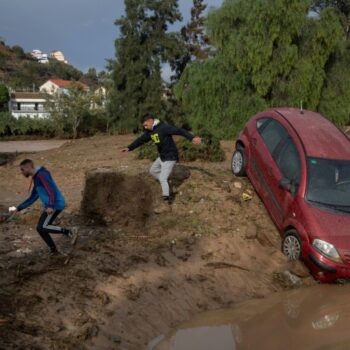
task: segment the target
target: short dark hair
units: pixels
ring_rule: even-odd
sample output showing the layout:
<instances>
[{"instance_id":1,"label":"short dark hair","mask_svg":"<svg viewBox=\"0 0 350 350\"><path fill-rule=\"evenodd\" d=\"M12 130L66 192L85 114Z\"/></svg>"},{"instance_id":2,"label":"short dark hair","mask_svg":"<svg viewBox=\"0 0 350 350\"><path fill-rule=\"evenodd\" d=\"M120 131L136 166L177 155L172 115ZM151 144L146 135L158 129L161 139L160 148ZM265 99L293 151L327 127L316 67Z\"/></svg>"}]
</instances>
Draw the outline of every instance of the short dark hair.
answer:
<instances>
[{"instance_id":1,"label":"short dark hair","mask_svg":"<svg viewBox=\"0 0 350 350\"><path fill-rule=\"evenodd\" d=\"M30 159L24 159L20 164L20 166L30 165L34 167L34 162Z\"/></svg>"},{"instance_id":2,"label":"short dark hair","mask_svg":"<svg viewBox=\"0 0 350 350\"><path fill-rule=\"evenodd\" d=\"M151 119L155 119L154 118L150 113L145 114L142 118L142 122L144 122Z\"/></svg>"}]
</instances>

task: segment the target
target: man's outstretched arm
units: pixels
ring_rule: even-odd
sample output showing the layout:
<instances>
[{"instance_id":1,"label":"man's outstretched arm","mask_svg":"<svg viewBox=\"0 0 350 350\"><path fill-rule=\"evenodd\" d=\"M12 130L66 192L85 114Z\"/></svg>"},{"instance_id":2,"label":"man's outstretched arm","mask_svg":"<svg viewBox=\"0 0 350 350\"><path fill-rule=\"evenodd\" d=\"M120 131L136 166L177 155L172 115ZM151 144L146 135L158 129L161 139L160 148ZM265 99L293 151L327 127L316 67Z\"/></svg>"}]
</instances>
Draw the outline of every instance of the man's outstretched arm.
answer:
<instances>
[{"instance_id":1,"label":"man's outstretched arm","mask_svg":"<svg viewBox=\"0 0 350 350\"><path fill-rule=\"evenodd\" d=\"M149 133L147 132L142 135L133 142L126 148L121 151L125 152L132 151L141 146L144 144L149 143L147 142L151 141L151 137Z\"/></svg>"},{"instance_id":2,"label":"man's outstretched arm","mask_svg":"<svg viewBox=\"0 0 350 350\"><path fill-rule=\"evenodd\" d=\"M28 198L22 203L18 206L17 205L16 211L18 212L25 209L34 203L39 197L39 196L35 188L34 188L31 193L30 197Z\"/></svg>"},{"instance_id":3,"label":"man's outstretched arm","mask_svg":"<svg viewBox=\"0 0 350 350\"><path fill-rule=\"evenodd\" d=\"M173 126L169 125L167 130L170 135L179 135L184 137L193 143L198 145L202 142L200 137L196 136L195 136L185 129L184 128L180 128Z\"/></svg>"}]
</instances>

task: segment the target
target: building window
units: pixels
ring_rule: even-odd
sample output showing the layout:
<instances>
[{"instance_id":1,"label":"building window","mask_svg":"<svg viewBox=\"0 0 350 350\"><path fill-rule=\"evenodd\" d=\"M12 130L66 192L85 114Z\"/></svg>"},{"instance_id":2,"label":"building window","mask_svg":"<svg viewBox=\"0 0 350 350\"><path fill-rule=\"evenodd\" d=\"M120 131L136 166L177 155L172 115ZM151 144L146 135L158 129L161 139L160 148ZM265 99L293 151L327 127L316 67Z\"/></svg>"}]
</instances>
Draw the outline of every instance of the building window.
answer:
<instances>
[{"instance_id":1,"label":"building window","mask_svg":"<svg viewBox=\"0 0 350 350\"><path fill-rule=\"evenodd\" d=\"M35 103L34 110L37 111L38 111L39 107L38 109L38 103Z\"/></svg>"},{"instance_id":2,"label":"building window","mask_svg":"<svg viewBox=\"0 0 350 350\"><path fill-rule=\"evenodd\" d=\"M17 110L20 111L21 109L21 104L19 103L17 103Z\"/></svg>"}]
</instances>

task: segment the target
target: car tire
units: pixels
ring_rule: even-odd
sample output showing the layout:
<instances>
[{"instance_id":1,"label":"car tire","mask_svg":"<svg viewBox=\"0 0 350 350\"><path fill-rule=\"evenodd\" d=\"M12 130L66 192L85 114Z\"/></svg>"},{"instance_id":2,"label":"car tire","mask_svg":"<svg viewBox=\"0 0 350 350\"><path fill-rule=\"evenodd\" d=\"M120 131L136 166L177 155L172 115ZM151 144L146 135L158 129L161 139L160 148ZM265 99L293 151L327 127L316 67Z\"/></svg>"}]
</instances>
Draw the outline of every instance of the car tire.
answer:
<instances>
[{"instance_id":1,"label":"car tire","mask_svg":"<svg viewBox=\"0 0 350 350\"><path fill-rule=\"evenodd\" d=\"M287 258L291 261L300 260L302 255L302 243L300 238L296 230L293 229L286 232L282 241L282 250L283 254L287 256Z\"/></svg>"},{"instance_id":2,"label":"car tire","mask_svg":"<svg viewBox=\"0 0 350 350\"><path fill-rule=\"evenodd\" d=\"M238 177L242 177L246 176L246 158L245 149L241 145L237 145L236 149L232 157L231 165L231 169L234 175Z\"/></svg>"}]
</instances>

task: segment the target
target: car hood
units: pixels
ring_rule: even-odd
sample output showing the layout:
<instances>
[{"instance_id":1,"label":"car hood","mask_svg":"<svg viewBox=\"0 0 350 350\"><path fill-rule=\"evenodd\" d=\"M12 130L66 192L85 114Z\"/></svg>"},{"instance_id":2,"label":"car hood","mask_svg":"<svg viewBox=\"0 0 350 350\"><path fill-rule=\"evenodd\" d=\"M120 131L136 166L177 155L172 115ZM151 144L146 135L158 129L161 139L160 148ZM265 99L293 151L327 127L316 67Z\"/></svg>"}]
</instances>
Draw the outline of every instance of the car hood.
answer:
<instances>
[{"instance_id":1,"label":"car hood","mask_svg":"<svg viewBox=\"0 0 350 350\"><path fill-rule=\"evenodd\" d=\"M350 254L350 214L345 213L341 213L333 211L323 208L314 206L310 204L307 204L309 208L308 212L310 221L315 229L314 232L310 232L313 238L319 238L324 240L335 245L339 252L342 250L348 251Z\"/></svg>"}]
</instances>

